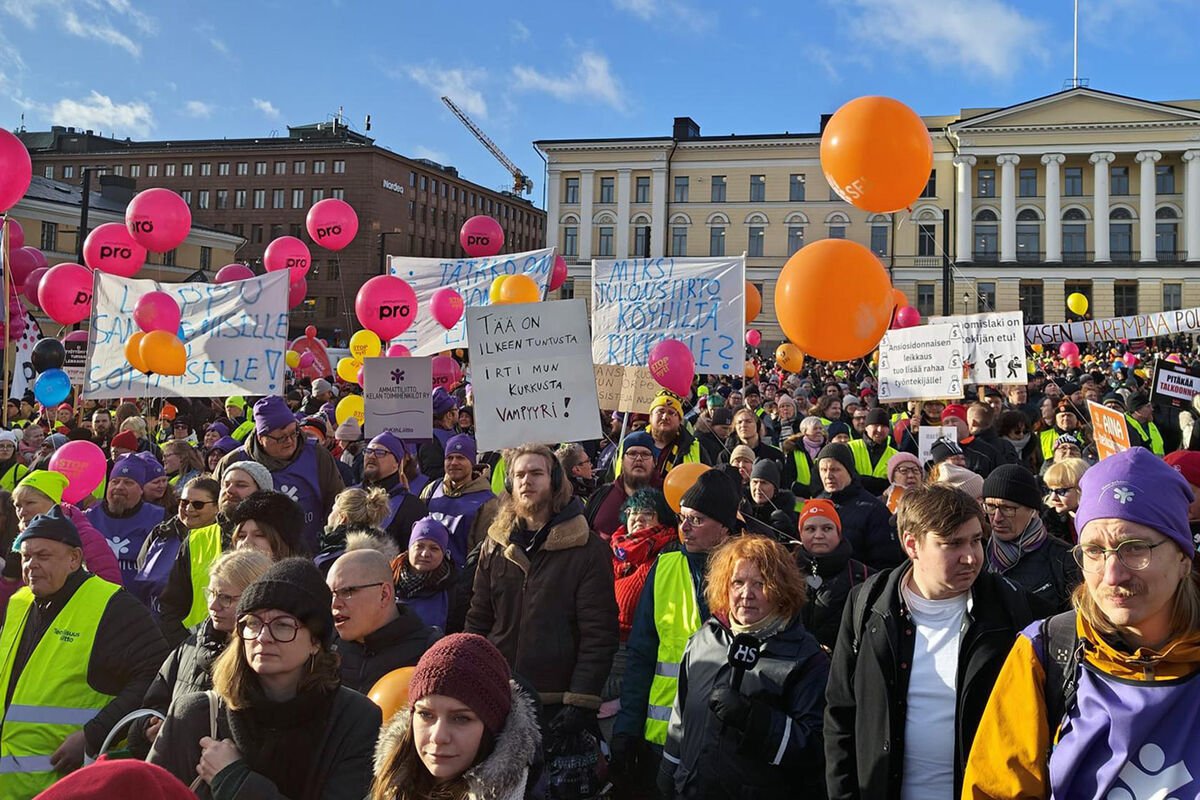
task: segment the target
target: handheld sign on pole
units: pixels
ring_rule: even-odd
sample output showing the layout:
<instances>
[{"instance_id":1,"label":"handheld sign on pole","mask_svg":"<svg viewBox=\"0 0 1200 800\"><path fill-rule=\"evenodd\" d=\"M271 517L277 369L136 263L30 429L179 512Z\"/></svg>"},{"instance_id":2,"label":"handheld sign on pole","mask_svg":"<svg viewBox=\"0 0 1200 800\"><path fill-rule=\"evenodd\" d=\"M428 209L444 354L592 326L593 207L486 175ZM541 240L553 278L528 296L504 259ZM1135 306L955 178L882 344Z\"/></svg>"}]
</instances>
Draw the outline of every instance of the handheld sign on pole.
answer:
<instances>
[{"instance_id":1,"label":"handheld sign on pole","mask_svg":"<svg viewBox=\"0 0 1200 800\"><path fill-rule=\"evenodd\" d=\"M1092 401L1087 401L1092 423L1094 439L1098 455L1101 460L1107 457L1129 449L1131 445L1125 418L1122 413Z\"/></svg>"},{"instance_id":2,"label":"handheld sign on pole","mask_svg":"<svg viewBox=\"0 0 1200 800\"><path fill-rule=\"evenodd\" d=\"M364 368L364 437L369 439L383 432L390 432L403 440L432 440L432 359L428 357L371 357L363 360Z\"/></svg>"},{"instance_id":3,"label":"handheld sign on pole","mask_svg":"<svg viewBox=\"0 0 1200 800\"><path fill-rule=\"evenodd\" d=\"M878 396L881 403L893 403L911 400L955 399L962 397L963 385L962 375L963 355L962 329L957 323L920 326L888 331L880 343Z\"/></svg>"},{"instance_id":4,"label":"handheld sign on pole","mask_svg":"<svg viewBox=\"0 0 1200 800\"><path fill-rule=\"evenodd\" d=\"M1156 359L1151 384L1150 400L1154 405L1182 408L1191 405L1194 397L1200 393L1200 376L1196 372L1162 359Z\"/></svg>"},{"instance_id":5,"label":"handheld sign on pole","mask_svg":"<svg viewBox=\"0 0 1200 800\"><path fill-rule=\"evenodd\" d=\"M932 458L931 448L938 439L942 438L957 442L957 429L953 426L934 426L923 424L918 428L918 457L922 466Z\"/></svg>"},{"instance_id":6,"label":"handheld sign on pole","mask_svg":"<svg viewBox=\"0 0 1200 800\"><path fill-rule=\"evenodd\" d=\"M732 667L731 686L735 691L740 691L742 680L745 672L755 668L760 656L761 642L755 637L748 633L739 633L733 637L727 655L728 664Z\"/></svg>"},{"instance_id":7,"label":"handheld sign on pole","mask_svg":"<svg viewBox=\"0 0 1200 800\"><path fill-rule=\"evenodd\" d=\"M1026 368L1023 311L975 314L953 317L930 317L929 325L948 324L961 324L963 338L963 363L967 366L966 383L980 385L1026 385L1028 378Z\"/></svg>"}]
</instances>

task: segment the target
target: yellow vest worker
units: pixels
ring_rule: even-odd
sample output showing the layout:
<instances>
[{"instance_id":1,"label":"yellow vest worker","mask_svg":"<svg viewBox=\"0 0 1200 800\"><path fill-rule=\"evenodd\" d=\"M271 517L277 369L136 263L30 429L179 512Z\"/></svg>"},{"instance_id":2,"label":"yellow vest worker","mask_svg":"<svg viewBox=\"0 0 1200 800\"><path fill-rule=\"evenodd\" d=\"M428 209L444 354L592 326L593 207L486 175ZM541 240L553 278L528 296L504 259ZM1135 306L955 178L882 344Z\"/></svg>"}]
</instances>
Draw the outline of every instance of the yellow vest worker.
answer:
<instances>
[{"instance_id":1,"label":"yellow vest worker","mask_svg":"<svg viewBox=\"0 0 1200 800\"><path fill-rule=\"evenodd\" d=\"M1152 421L1148 420L1143 424L1133 416L1149 405L1149 398L1144 394L1139 393L1131 397L1128 402L1128 412L1125 417L1130 431L1131 445L1145 447L1155 454L1161 456L1166 455L1162 435L1158 428Z\"/></svg>"}]
</instances>

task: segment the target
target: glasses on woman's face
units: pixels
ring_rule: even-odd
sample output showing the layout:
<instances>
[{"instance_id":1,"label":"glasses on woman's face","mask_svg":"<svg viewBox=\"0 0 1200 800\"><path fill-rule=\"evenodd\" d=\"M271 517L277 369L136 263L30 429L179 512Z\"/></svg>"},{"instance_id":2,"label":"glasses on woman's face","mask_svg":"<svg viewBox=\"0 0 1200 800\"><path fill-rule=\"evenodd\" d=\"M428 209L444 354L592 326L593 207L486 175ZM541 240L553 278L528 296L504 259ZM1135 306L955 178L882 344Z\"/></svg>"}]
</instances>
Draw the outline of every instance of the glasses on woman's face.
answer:
<instances>
[{"instance_id":1,"label":"glasses on woman's face","mask_svg":"<svg viewBox=\"0 0 1200 800\"><path fill-rule=\"evenodd\" d=\"M197 511L201 511L205 507L216 502L213 500L195 500L181 499L179 502L179 507L184 510L190 509Z\"/></svg>"},{"instance_id":2,"label":"glasses on woman's face","mask_svg":"<svg viewBox=\"0 0 1200 800\"><path fill-rule=\"evenodd\" d=\"M238 629L240 637L245 640L249 641L258 639L264 630L269 630L271 639L278 643L288 643L294 641L302 624L295 617L285 616L277 617L268 622L253 614L247 614L238 621Z\"/></svg>"},{"instance_id":3,"label":"glasses on woman's face","mask_svg":"<svg viewBox=\"0 0 1200 800\"><path fill-rule=\"evenodd\" d=\"M922 471L919 467L910 465L897 467L893 473L903 476L918 476L922 474Z\"/></svg>"},{"instance_id":4,"label":"glasses on woman's face","mask_svg":"<svg viewBox=\"0 0 1200 800\"><path fill-rule=\"evenodd\" d=\"M1071 487L1053 488L1048 488L1048 491L1051 496L1058 498L1063 498L1078 487L1070 486Z\"/></svg>"},{"instance_id":5,"label":"glasses on woman's face","mask_svg":"<svg viewBox=\"0 0 1200 800\"><path fill-rule=\"evenodd\" d=\"M214 605L219 609L225 609L229 607L239 599L241 595L231 595L218 592L206 586L204 593L210 604Z\"/></svg>"},{"instance_id":6,"label":"glasses on woman's face","mask_svg":"<svg viewBox=\"0 0 1200 800\"><path fill-rule=\"evenodd\" d=\"M1130 539L1120 543L1114 548L1104 548L1097 545L1078 545L1071 549L1075 559L1083 571L1094 573L1103 572L1109 554L1115 554L1119 562L1125 567L1134 571L1146 569L1149 565L1155 548L1167 543L1166 541L1153 544L1142 540Z\"/></svg>"}]
</instances>

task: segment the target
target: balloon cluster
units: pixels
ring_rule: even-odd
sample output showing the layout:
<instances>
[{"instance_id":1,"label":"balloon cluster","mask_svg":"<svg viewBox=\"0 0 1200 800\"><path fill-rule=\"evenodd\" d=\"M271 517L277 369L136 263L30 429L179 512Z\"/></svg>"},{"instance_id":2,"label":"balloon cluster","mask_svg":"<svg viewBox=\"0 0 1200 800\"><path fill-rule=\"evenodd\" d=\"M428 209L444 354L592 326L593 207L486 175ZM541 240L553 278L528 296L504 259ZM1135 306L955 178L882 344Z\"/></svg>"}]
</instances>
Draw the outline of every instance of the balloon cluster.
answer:
<instances>
[{"instance_id":1,"label":"balloon cluster","mask_svg":"<svg viewBox=\"0 0 1200 800\"><path fill-rule=\"evenodd\" d=\"M132 334L125 347L125 356L130 365L141 373L174 376L183 375L186 367L187 355L186 347L177 334L180 330L181 311L175 298L163 291L152 291L139 298L134 309L134 320L140 330Z\"/></svg>"},{"instance_id":2,"label":"balloon cluster","mask_svg":"<svg viewBox=\"0 0 1200 800\"><path fill-rule=\"evenodd\" d=\"M364 359L376 357L383 351L381 338L371 330L360 330L353 334L349 342L349 348L352 355L340 359L336 368L337 376L345 382L364 386Z\"/></svg>"},{"instance_id":3,"label":"balloon cluster","mask_svg":"<svg viewBox=\"0 0 1200 800\"><path fill-rule=\"evenodd\" d=\"M36 342L30 354L30 364L37 376L33 386L35 400L47 408L63 403L69 396L72 388L70 378L62 368L65 363L66 351L63 343L56 338L44 338Z\"/></svg>"},{"instance_id":4,"label":"balloon cluster","mask_svg":"<svg viewBox=\"0 0 1200 800\"><path fill-rule=\"evenodd\" d=\"M538 302L542 297L536 281L528 275L524 274L496 276L489 288L489 300L492 305Z\"/></svg>"}]
</instances>

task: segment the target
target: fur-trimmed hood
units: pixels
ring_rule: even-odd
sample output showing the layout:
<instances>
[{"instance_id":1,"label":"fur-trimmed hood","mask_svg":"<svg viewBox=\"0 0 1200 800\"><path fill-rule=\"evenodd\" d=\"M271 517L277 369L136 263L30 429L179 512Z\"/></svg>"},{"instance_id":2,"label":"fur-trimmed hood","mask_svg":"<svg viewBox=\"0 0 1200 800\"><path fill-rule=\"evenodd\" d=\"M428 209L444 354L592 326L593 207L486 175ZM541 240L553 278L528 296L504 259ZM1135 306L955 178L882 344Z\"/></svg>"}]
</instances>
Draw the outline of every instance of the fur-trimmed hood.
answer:
<instances>
[{"instance_id":1,"label":"fur-trimmed hood","mask_svg":"<svg viewBox=\"0 0 1200 800\"><path fill-rule=\"evenodd\" d=\"M536 782L541 765L540 734L532 699L510 679L512 705L504 726L496 738L493 753L465 773L469 788L468 799L473 800L524 800L531 777ZM377 742L374 764L375 774L380 774L412 724L411 709L405 708L397 712L384 726ZM400 775L397 779L402 783L406 776ZM536 768L531 776L531 766Z\"/></svg>"}]
</instances>

